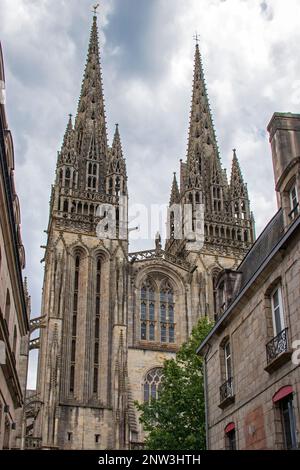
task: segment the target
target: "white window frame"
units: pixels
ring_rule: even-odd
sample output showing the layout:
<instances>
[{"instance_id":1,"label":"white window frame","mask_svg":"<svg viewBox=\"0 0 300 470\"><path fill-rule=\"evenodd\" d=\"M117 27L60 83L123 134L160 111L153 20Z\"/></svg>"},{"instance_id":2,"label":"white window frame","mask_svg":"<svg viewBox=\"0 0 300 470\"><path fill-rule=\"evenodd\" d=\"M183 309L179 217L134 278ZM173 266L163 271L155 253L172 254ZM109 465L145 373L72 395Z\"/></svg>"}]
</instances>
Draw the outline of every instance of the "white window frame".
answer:
<instances>
[{"instance_id":1,"label":"white window frame","mask_svg":"<svg viewBox=\"0 0 300 470\"><path fill-rule=\"evenodd\" d=\"M291 215L291 218L294 219L298 213L299 211L299 206L297 213L296 210L297 204L299 203L298 194L296 183L293 185L289 191L290 210L293 211ZM295 191L295 198L293 198L292 193L294 189Z\"/></svg>"},{"instance_id":2,"label":"white window frame","mask_svg":"<svg viewBox=\"0 0 300 470\"><path fill-rule=\"evenodd\" d=\"M285 329L284 313L282 295L282 288L281 284L277 284L275 288L273 290L271 294L271 305L272 315L273 327L274 337L276 337L279 333ZM275 294L278 290L278 299L279 311L281 326L281 330L277 331L275 316L274 299Z\"/></svg>"},{"instance_id":3,"label":"white window frame","mask_svg":"<svg viewBox=\"0 0 300 470\"><path fill-rule=\"evenodd\" d=\"M225 377L226 381L227 381L232 378L232 357L231 344L229 340L224 344L224 354L225 372ZM230 363L231 374L229 374L228 365L229 361ZM228 356L227 354L227 348L229 345L229 350L230 352Z\"/></svg>"}]
</instances>

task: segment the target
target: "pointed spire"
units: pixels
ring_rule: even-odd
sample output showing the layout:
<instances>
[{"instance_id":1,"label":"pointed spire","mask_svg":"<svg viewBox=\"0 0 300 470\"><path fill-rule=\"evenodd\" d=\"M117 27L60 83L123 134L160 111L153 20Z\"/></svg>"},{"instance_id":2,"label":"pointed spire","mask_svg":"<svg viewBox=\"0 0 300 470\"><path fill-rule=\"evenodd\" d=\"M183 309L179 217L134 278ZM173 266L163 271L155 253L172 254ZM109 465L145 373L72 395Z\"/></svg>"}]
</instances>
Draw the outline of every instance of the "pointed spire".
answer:
<instances>
[{"instance_id":1,"label":"pointed spire","mask_svg":"<svg viewBox=\"0 0 300 470\"><path fill-rule=\"evenodd\" d=\"M67 125L63 140L63 142L61 150L59 153L58 163L61 164L67 164L74 165L76 162L75 138L74 133L72 120L72 116L70 113L69 116L68 123Z\"/></svg>"},{"instance_id":2,"label":"pointed spire","mask_svg":"<svg viewBox=\"0 0 300 470\"><path fill-rule=\"evenodd\" d=\"M174 172L173 175L173 179L171 191L170 202L170 206L179 202L180 200L180 194L179 190L176 176L176 172Z\"/></svg>"},{"instance_id":3,"label":"pointed spire","mask_svg":"<svg viewBox=\"0 0 300 470\"><path fill-rule=\"evenodd\" d=\"M115 125L115 131L114 135L112 148L123 157L121 142L119 130L119 125L117 122Z\"/></svg>"},{"instance_id":4,"label":"pointed spire","mask_svg":"<svg viewBox=\"0 0 300 470\"><path fill-rule=\"evenodd\" d=\"M96 14L94 12L88 50L87 58L78 106L78 110L75 122L75 130L84 134L78 137L81 142L79 150L81 155L86 156L88 149L92 147L95 154L92 158L96 159L105 158L107 147L107 141L106 122L104 102L102 79L99 50L97 20Z\"/></svg>"},{"instance_id":5,"label":"pointed spire","mask_svg":"<svg viewBox=\"0 0 300 470\"><path fill-rule=\"evenodd\" d=\"M123 154L118 124L116 124L116 127L112 147L110 150L110 155L109 162L107 167L106 182L106 188L109 194L118 193L120 190L123 195L127 194L127 184L126 163Z\"/></svg>"},{"instance_id":6,"label":"pointed spire","mask_svg":"<svg viewBox=\"0 0 300 470\"><path fill-rule=\"evenodd\" d=\"M108 170L108 174L121 174L126 177L126 163L124 158L123 155L122 147L118 124L116 124L115 132L111 151L111 156Z\"/></svg>"},{"instance_id":7,"label":"pointed spire","mask_svg":"<svg viewBox=\"0 0 300 470\"><path fill-rule=\"evenodd\" d=\"M231 170L231 179L230 183L231 191L233 197L248 197L246 184L244 182L241 170L236 152L236 149L233 149L232 169Z\"/></svg>"},{"instance_id":8,"label":"pointed spire","mask_svg":"<svg viewBox=\"0 0 300 470\"><path fill-rule=\"evenodd\" d=\"M63 146L67 144L69 138L70 138L73 128L72 118L72 114L69 114L69 117L65 133L63 141Z\"/></svg>"},{"instance_id":9,"label":"pointed spire","mask_svg":"<svg viewBox=\"0 0 300 470\"><path fill-rule=\"evenodd\" d=\"M214 158L219 161L219 157L218 150L212 118L208 99L203 70L199 46L197 37L195 50L193 87L189 131L186 180L187 188L197 187L201 187L202 174L204 159L210 158Z\"/></svg>"},{"instance_id":10,"label":"pointed spire","mask_svg":"<svg viewBox=\"0 0 300 470\"><path fill-rule=\"evenodd\" d=\"M189 132L188 154L192 152L195 148L196 142L201 147L205 145L212 145L218 154L215 134L206 87L198 40L196 42L194 62L194 75L193 82L192 101Z\"/></svg>"}]
</instances>

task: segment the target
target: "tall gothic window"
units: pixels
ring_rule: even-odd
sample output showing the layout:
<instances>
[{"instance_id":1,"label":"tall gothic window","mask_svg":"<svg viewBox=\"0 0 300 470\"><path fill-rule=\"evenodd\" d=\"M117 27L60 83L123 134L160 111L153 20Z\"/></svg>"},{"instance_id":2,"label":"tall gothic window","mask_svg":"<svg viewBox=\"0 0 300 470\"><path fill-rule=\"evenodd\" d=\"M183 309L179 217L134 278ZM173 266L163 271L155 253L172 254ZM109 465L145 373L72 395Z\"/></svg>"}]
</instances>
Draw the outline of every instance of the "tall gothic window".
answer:
<instances>
[{"instance_id":1,"label":"tall gothic window","mask_svg":"<svg viewBox=\"0 0 300 470\"><path fill-rule=\"evenodd\" d=\"M237 220L240 216L240 208L239 203L240 202L236 201L234 203L234 216Z\"/></svg>"},{"instance_id":2,"label":"tall gothic window","mask_svg":"<svg viewBox=\"0 0 300 470\"><path fill-rule=\"evenodd\" d=\"M163 374L163 369L158 367L150 370L145 377L144 382L144 402L149 402L154 399L154 400L158 398L159 393L161 385Z\"/></svg>"},{"instance_id":3,"label":"tall gothic window","mask_svg":"<svg viewBox=\"0 0 300 470\"><path fill-rule=\"evenodd\" d=\"M65 187L68 188L70 187L71 172L69 167L68 166L65 170Z\"/></svg>"},{"instance_id":4,"label":"tall gothic window","mask_svg":"<svg viewBox=\"0 0 300 470\"><path fill-rule=\"evenodd\" d=\"M160 289L155 288L153 283L148 278L142 285L140 293L140 336L141 340L156 341L164 343L175 343L175 305L173 288L167 280L162 282Z\"/></svg>"},{"instance_id":5,"label":"tall gothic window","mask_svg":"<svg viewBox=\"0 0 300 470\"><path fill-rule=\"evenodd\" d=\"M99 364L99 351L100 329L100 305L101 283L101 258L98 258L96 264L96 278L95 301L95 324L94 347L94 355L93 388L93 393L97 395L98 389L98 380L99 370L98 372Z\"/></svg>"},{"instance_id":6,"label":"tall gothic window","mask_svg":"<svg viewBox=\"0 0 300 470\"><path fill-rule=\"evenodd\" d=\"M162 285L160 291L160 341L163 343L169 342L170 343L175 343L175 329L174 306L174 294L173 289L169 282L165 281Z\"/></svg>"},{"instance_id":7,"label":"tall gothic window","mask_svg":"<svg viewBox=\"0 0 300 470\"><path fill-rule=\"evenodd\" d=\"M79 280L80 260L80 256L76 254L75 261L74 284L73 302L72 323L72 329L71 352L71 357L70 376L70 380L69 389L70 393L74 393L75 383L75 370L76 350L77 328L78 301L79 293Z\"/></svg>"},{"instance_id":8,"label":"tall gothic window","mask_svg":"<svg viewBox=\"0 0 300 470\"><path fill-rule=\"evenodd\" d=\"M141 335L141 339L144 340L155 341L155 327L156 323L155 316L155 290L153 285L148 281L144 283L141 289L141 304L140 309Z\"/></svg>"},{"instance_id":9,"label":"tall gothic window","mask_svg":"<svg viewBox=\"0 0 300 470\"><path fill-rule=\"evenodd\" d=\"M89 162L87 168L87 189L90 190L96 190L97 178L97 164L95 163L93 163Z\"/></svg>"}]
</instances>

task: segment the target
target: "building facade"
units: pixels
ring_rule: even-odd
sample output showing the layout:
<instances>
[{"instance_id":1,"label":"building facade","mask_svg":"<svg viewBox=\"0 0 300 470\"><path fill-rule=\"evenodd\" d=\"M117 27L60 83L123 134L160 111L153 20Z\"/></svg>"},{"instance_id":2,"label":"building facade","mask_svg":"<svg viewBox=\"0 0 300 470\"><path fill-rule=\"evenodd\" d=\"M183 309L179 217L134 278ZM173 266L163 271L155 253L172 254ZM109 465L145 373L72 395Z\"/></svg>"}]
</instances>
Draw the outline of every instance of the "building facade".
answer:
<instances>
[{"instance_id":1,"label":"building facade","mask_svg":"<svg viewBox=\"0 0 300 470\"><path fill-rule=\"evenodd\" d=\"M5 80L2 50L0 43L0 449L22 448L23 418L23 408L25 396L28 359L29 324L30 304L26 286L22 279L22 270L25 265L25 254L20 231L20 208L14 182L14 155L12 135L8 127L5 109Z\"/></svg>"},{"instance_id":2,"label":"building facade","mask_svg":"<svg viewBox=\"0 0 300 470\"><path fill-rule=\"evenodd\" d=\"M208 449L299 449L300 437L300 240L299 196L300 192L300 115L280 113L275 113L268 127L272 152L278 211L235 271L225 270L219 274L216 285L218 319L212 331L198 349L205 359L207 430Z\"/></svg>"},{"instance_id":3,"label":"building facade","mask_svg":"<svg viewBox=\"0 0 300 470\"><path fill-rule=\"evenodd\" d=\"M98 42L97 20L94 14L77 114L74 123L70 116L57 162L56 177L52 190L44 261L45 268L41 317L45 320L36 344L40 347L36 399L40 403L30 435L32 444L44 448L75 449L123 449L140 447L144 436L133 401L146 401L157 394L164 360L174 356L179 346L186 340L198 318L204 315L214 316L215 308L214 282L218 273L224 268L235 269L254 241L254 222L250 211L248 194L235 152L233 158L231 179L229 183L221 164L206 90L198 43L196 48L187 160L181 163L180 186L174 174L171 191L168 241L163 249L159 235L154 249L135 253L128 253L128 228L126 218L128 197L126 163L117 125L111 147L108 143ZM178 240L175 212L186 204L191 208L190 229L194 229L197 222L197 204L204 206L204 246L186 236ZM116 215L116 233L99 236L95 232L112 207Z\"/></svg>"}]
</instances>

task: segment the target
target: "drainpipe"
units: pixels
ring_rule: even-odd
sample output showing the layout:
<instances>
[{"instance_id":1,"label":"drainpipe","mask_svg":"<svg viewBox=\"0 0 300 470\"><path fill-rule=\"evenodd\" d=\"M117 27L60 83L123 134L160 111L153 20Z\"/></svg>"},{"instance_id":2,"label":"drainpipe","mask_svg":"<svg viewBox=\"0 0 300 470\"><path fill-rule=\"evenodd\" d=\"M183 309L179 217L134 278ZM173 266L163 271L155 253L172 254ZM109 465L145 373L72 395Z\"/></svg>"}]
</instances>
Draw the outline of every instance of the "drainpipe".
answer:
<instances>
[{"instance_id":1,"label":"drainpipe","mask_svg":"<svg viewBox=\"0 0 300 470\"><path fill-rule=\"evenodd\" d=\"M210 344L208 343L206 352L204 356L204 390L205 410L205 422L206 442L206 450L209 450L209 435L208 414L208 394L207 373L207 357L210 350Z\"/></svg>"}]
</instances>

